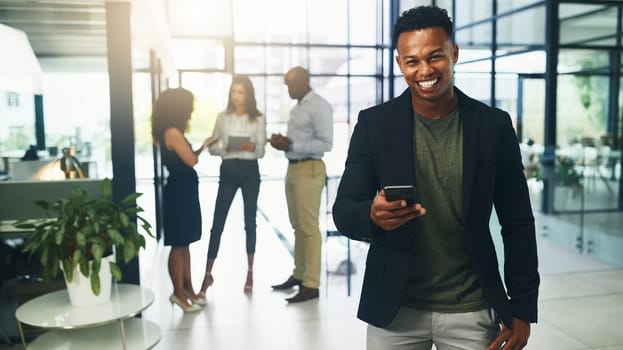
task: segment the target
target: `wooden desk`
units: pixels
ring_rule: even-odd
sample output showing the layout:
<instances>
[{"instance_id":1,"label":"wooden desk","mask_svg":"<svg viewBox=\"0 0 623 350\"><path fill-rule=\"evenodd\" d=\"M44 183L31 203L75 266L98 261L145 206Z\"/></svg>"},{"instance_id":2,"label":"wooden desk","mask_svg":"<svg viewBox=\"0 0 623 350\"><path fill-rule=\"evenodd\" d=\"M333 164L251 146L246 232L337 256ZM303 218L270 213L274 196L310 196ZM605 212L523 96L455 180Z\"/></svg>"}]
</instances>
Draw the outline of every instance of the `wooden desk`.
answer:
<instances>
[{"instance_id":1,"label":"wooden desk","mask_svg":"<svg viewBox=\"0 0 623 350\"><path fill-rule=\"evenodd\" d=\"M137 285L125 284L113 284L111 298L108 302L92 306L75 306L71 305L66 289L53 292L40 296L25 303L18 308L16 312L22 344L26 348L22 327L22 323L50 330L37 338L28 345L28 349L35 350L42 349L96 349L100 350L115 349L150 349L159 342L161 334L159 327L155 323L134 317L153 303L154 297L152 292Z\"/></svg>"}]
</instances>

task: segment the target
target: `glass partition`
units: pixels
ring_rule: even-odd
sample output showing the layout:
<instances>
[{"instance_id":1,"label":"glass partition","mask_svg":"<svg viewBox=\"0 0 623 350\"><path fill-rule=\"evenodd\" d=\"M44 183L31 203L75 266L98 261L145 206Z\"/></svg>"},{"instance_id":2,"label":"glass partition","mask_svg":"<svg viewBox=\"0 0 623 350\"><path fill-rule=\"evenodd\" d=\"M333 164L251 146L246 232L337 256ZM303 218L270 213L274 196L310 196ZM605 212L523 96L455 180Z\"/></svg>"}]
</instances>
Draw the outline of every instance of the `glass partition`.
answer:
<instances>
[{"instance_id":1,"label":"glass partition","mask_svg":"<svg viewBox=\"0 0 623 350\"><path fill-rule=\"evenodd\" d=\"M371 45L379 43L383 39L376 33L382 20L377 14L377 0L350 0L349 33L349 43L353 45Z\"/></svg>"},{"instance_id":2,"label":"glass partition","mask_svg":"<svg viewBox=\"0 0 623 350\"><path fill-rule=\"evenodd\" d=\"M312 43L335 44L341 44L343 45L348 43L348 22L344 20L347 16L347 0L313 0L313 6L308 6L308 16L307 21L309 37L308 41Z\"/></svg>"},{"instance_id":3,"label":"glass partition","mask_svg":"<svg viewBox=\"0 0 623 350\"><path fill-rule=\"evenodd\" d=\"M11 91L0 90L0 153L4 158L11 157L22 157L29 146L36 143L34 128L34 95L31 93L23 93ZM6 165L3 161L0 165L0 171L7 173Z\"/></svg>"},{"instance_id":4,"label":"glass partition","mask_svg":"<svg viewBox=\"0 0 623 350\"><path fill-rule=\"evenodd\" d=\"M537 48L541 49L545 42L545 6L540 6L515 13L512 15L499 18L497 35L498 55L510 52L527 50Z\"/></svg>"},{"instance_id":5,"label":"glass partition","mask_svg":"<svg viewBox=\"0 0 623 350\"><path fill-rule=\"evenodd\" d=\"M460 1L457 1L457 12L454 17L454 22L456 27L459 28L465 25L489 18L493 15L492 1L472 0L464 0Z\"/></svg>"},{"instance_id":6,"label":"glass partition","mask_svg":"<svg viewBox=\"0 0 623 350\"><path fill-rule=\"evenodd\" d=\"M503 14L503 13L518 9L522 7L523 7L537 3L542 1L532 0L497 0L497 8L498 14Z\"/></svg>"},{"instance_id":7,"label":"glass partition","mask_svg":"<svg viewBox=\"0 0 623 350\"><path fill-rule=\"evenodd\" d=\"M346 48L320 47L313 47L309 49L310 62L309 68L310 74L336 74L339 67L347 63L348 60L347 55L348 53Z\"/></svg>"},{"instance_id":8,"label":"glass partition","mask_svg":"<svg viewBox=\"0 0 623 350\"><path fill-rule=\"evenodd\" d=\"M455 32L455 41L461 48L466 49L482 50L483 51L491 47L492 33L492 26L491 21L471 27L464 28ZM490 51L488 51L486 56L490 56Z\"/></svg>"},{"instance_id":9,"label":"glass partition","mask_svg":"<svg viewBox=\"0 0 623 350\"><path fill-rule=\"evenodd\" d=\"M617 19L617 6L574 4L561 4L559 8L560 28L560 44L563 45L605 45L612 46L616 44ZM594 24L599 23L599 25Z\"/></svg>"},{"instance_id":10,"label":"glass partition","mask_svg":"<svg viewBox=\"0 0 623 350\"><path fill-rule=\"evenodd\" d=\"M173 52L176 65L185 69L216 69L221 70L225 68L225 47L223 42L219 40L201 39L176 39L174 42L174 48Z\"/></svg>"},{"instance_id":11,"label":"glass partition","mask_svg":"<svg viewBox=\"0 0 623 350\"><path fill-rule=\"evenodd\" d=\"M612 150L611 137L607 127L607 110L609 95L609 80L608 76L584 75L561 75L558 80L558 109L556 163L557 187L563 188L556 193L555 208L560 211L579 210L613 209L618 207L617 197L620 174L616 174L616 150Z\"/></svg>"},{"instance_id":12,"label":"glass partition","mask_svg":"<svg viewBox=\"0 0 623 350\"><path fill-rule=\"evenodd\" d=\"M491 73L457 73L455 75L455 85L465 93L471 97L484 103L490 106L491 98Z\"/></svg>"},{"instance_id":13,"label":"glass partition","mask_svg":"<svg viewBox=\"0 0 623 350\"><path fill-rule=\"evenodd\" d=\"M582 71L587 72L608 74L610 68L610 55L609 51L603 50L571 49L564 49L559 52L558 73L562 74Z\"/></svg>"}]
</instances>

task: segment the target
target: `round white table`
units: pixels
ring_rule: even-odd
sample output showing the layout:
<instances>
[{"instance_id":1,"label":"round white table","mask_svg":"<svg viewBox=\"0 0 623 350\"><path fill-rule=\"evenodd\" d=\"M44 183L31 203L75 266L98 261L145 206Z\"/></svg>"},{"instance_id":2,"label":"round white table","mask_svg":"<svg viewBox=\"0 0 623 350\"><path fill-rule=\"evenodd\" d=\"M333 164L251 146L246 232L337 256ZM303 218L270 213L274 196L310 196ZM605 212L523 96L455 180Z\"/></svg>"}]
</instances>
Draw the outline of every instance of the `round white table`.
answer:
<instances>
[{"instance_id":1,"label":"round white table","mask_svg":"<svg viewBox=\"0 0 623 350\"><path fill-rule=\"evenodd\" d=\"M22 344L26 347L22 326L22 323L51 330L37 338L28 345L28 349L138 349L149 349L156 345L160 339L161 333L159 327L152 322L133 317L153 304L154 296L152 292L137 285L115 283L112 287L111 298L108 302L91 306L74 306L70 303L67 290L60 290L37 297L21 305L16 312Z\"/></svg>"}]
</instances>

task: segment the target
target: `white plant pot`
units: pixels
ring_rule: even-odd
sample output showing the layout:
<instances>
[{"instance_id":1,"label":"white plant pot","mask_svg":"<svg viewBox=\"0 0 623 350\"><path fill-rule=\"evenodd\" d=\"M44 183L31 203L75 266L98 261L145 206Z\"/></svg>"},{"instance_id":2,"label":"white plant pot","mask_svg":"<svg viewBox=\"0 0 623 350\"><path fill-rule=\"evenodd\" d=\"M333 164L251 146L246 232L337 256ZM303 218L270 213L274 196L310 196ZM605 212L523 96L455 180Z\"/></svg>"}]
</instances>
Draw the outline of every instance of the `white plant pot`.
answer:
<instances>
[{"instance_id":1,"label":"white plant pot","mask_svg":"<svg viewBox=\"0 0 623 350\"><path fill-rule=\"evenodd\" d=\"M100 272L99 271L101 289L99 295L94 294L91 288L90 278L84 276L80 271L79 266L76 266L73 272L72 282L68 282L66 278L65 279L68 293L71 304L75 306L88 306L100 304L110 300L112 280L112 276L110 270L109 262L114 262L114 255L110 255L102 258Z\"/></svg>"}]
</instances>

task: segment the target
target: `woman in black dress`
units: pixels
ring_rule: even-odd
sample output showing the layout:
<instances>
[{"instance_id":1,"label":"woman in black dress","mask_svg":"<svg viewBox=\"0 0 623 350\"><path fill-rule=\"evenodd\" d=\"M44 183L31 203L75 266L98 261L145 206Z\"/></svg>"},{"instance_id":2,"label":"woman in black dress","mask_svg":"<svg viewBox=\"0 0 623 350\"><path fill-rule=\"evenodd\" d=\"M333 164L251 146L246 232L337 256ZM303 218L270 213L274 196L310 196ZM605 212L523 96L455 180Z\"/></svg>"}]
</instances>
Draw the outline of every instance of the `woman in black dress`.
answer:
<instances>
[{"instance_id":1,"label":"woman in black dress","mask_svg":"<svg viewBox=\"0 0 623 350\"><path fill-rule=\"evenodd\" d=\"M163 200L164 206L164 244L171 247L168 262L168 267L174 290L169 299L171 303L175 303L186 312L198 311L206 302L205 298L198 297L192 286L189 247L190 243L197 241L201 238L202 229L201 213L198 192L198 179L197 174L193 167L198 161L199 154L207 147L215 142L215 138L209 138L204 141L200 148L193 150L184 135L193 110L194 97L190 91L182 88L176 88L163 91L157 101L152 112L152 135L155 141L159 146L162 160L168 171Z\"/></svg>"}]
</instances>

